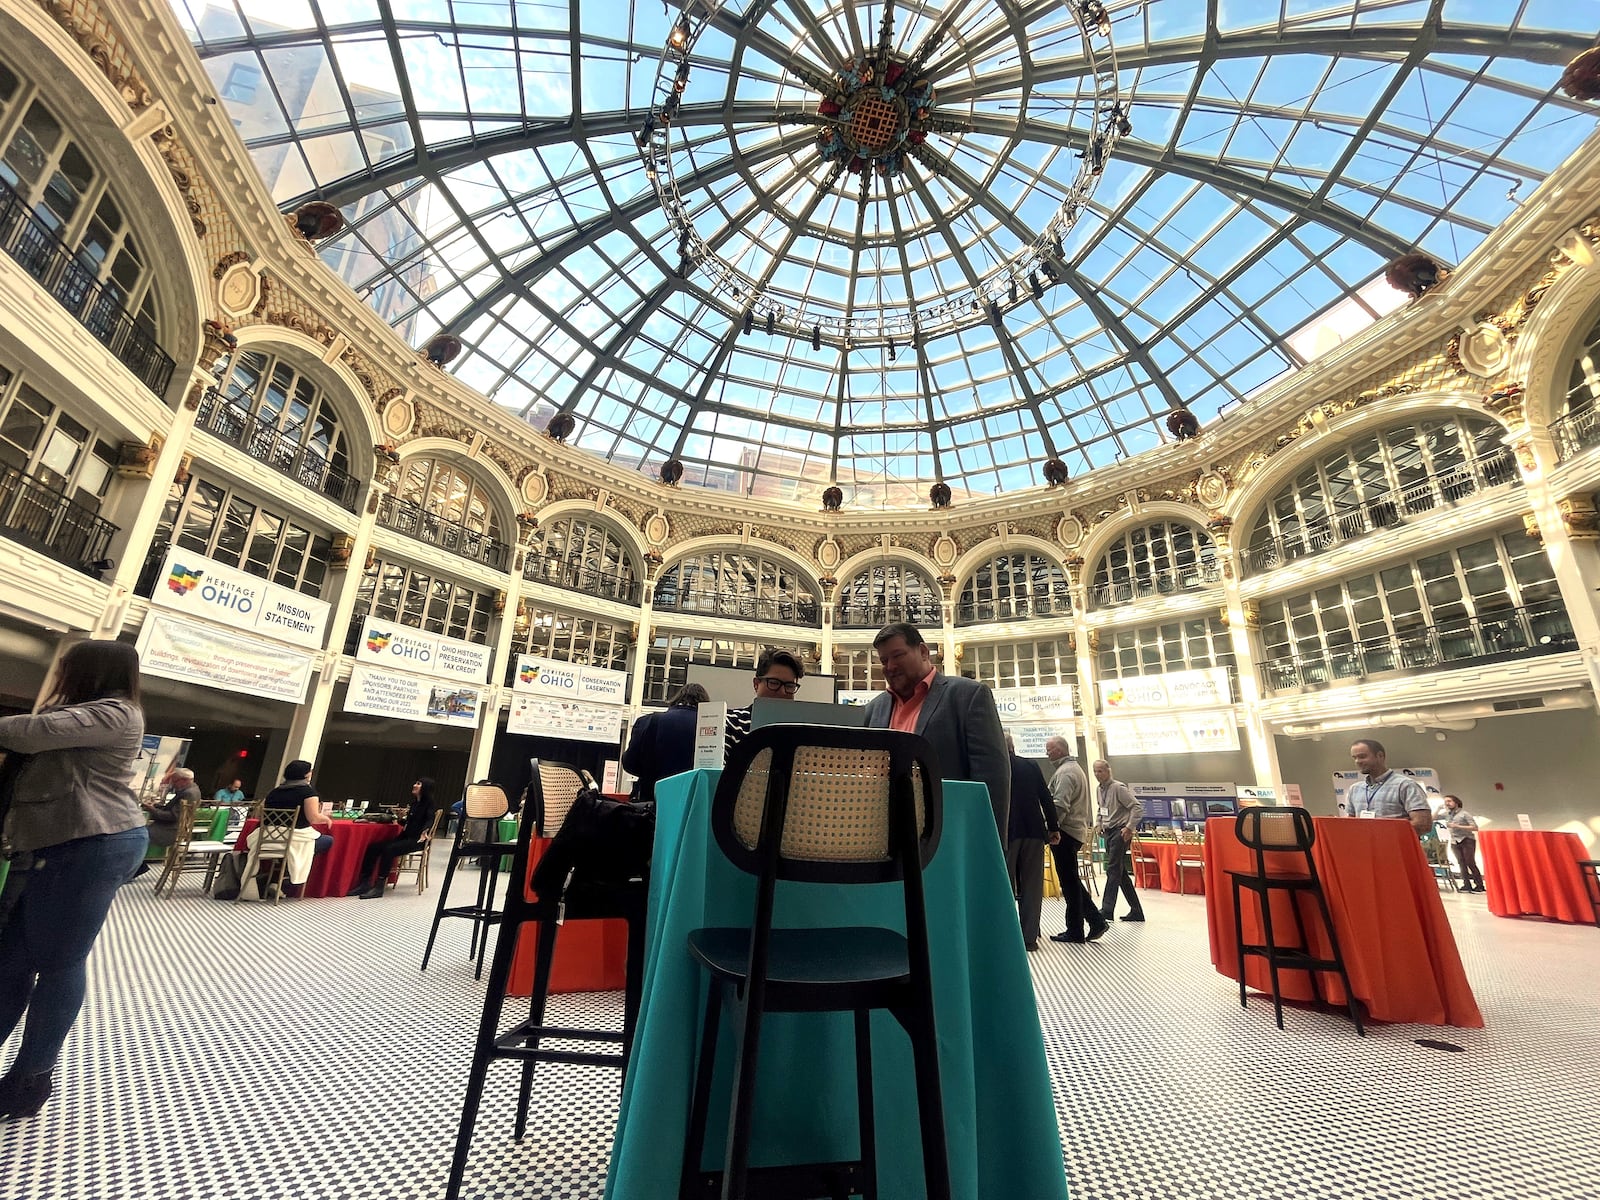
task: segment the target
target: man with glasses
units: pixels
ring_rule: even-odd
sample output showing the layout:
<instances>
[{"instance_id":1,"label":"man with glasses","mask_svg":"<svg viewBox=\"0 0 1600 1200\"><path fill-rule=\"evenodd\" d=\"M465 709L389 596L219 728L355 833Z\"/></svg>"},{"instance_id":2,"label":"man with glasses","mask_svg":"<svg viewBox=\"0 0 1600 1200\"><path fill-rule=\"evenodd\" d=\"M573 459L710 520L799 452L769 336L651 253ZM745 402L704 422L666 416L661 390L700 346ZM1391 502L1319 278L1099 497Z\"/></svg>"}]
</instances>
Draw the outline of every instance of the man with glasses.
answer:
<instances>
[{"instance_id":1,"label":"man with glasses","mask_svg":"<svg viewBox=\"0 0 1600 1200\"><path fill-rule=\"evenodd\" d=\"M800 688L805 669L798 657L787 650L769 647L763 650L758 660L753 680L754 697L758 699L793 700ZM728 710L725 731L725 756L751 732L752 706Z\"/></svg>"}]
</instances>

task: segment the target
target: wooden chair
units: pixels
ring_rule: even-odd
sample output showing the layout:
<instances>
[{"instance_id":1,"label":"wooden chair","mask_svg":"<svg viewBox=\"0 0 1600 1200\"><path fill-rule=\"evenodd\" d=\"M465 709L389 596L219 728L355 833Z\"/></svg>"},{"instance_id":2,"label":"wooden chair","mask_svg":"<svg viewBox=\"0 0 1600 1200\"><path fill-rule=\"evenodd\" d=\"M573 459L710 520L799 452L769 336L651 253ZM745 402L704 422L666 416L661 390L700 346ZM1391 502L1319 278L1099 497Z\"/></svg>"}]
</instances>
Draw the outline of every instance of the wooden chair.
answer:
<instances>
[{"instance_id":1,"label":"wooden chair","mask_svg":"<svg viewBox=\"0 0 1600 1200\"><path fill-rule=\"evenodd\" d=\"M943 793L931 745L919 735L889 730L774 725L756 731L734 748L715 793L710 821L718 846L733 865L759 879L750 926L694 929L688 936L688 952L708 972L709 982L680 1185L679 1197L722 1197L878 1194L872 1091L871 1010L886 1009L907 1032L915 1071L926 1197L947 1200L951 1196L922 872L939 846ZM854 1016L860 1160L844 1163L751 1168L749 1163L760 1035L768 1012L853 1012ZM778 880L839 886L900 882L906 932L876 927L789 928L774 920ZM720 1172L701 1171L722 1010L727 1009L735 1028L734 1090ZM804 1088L805 1072L798 1069L793 1082Z\"/></svg>"},{"instance_id":2,"label":"wooden chair","mask_svg":"<svg viewBox=\"0 0 1600 1200\"><path fill-rule=\"evenodd\" d=\"M1436 823L1435 828L1420 838L1426 859L1437 884L1442 882L1447 884L1451 893L1459 890L1454 870L1449 857L1449 844L1446 824Z\"/></svg>"},{"instance_id":3,"label":"wooden chair","mask_svg":"<svg viewBox=\"0 0 1600 1200\"><path fill-rule=\"evenodd\" d=\"M471 784L466 789L463 818L458 824L420 969L426 971L441 921L447 917L468 919L473 923L468 958L476 960L475 978L480 977L490 926L499 922L501 913L494 905L501 856L515 850L516 844L499 841L498 822L510 810L504 790L492 784ZM460 860L471 857L487 857L487 865L480 871L476 897L474 903L450 907L447 903L451 883ZM479 832L476 837L470 832L475 826Z\"/></svg>"},{"instance_id":4,"label":"wooden chair","mask_svg":"<svg viewBox=\"0 0 1600 1200\"><path fill-rule=\"evenodd\" d=\"M1179 828L1176 832L1178 847L1175 858L1176 872L1179 894L1186 893L1185 879L1189 872L1197 873L1201 881L1201 895L1204 891L1205 864L1204 859L1203 838L1198 830L1189 831Z\"/></svg>"},{"instance_id":5,"label":"wooden chair","mask_svg":"<svg viewBox=\"0 0 1600 1200\"><path fill-rule=\"evenodd\" d=\"M162 873L155 884L155 894L159 896L163 886L168 886L168 899L174 894L179 877L187 871L205 870L204 892L209 893L212 888L221 856L232 851L232 846L228 842L196 836L196 815L201 805L193 800L181 801L174 842L167 850ZM209 835L211 822L206 822L203 831Z\"/></svg>"},{"instance_id":6,"label":"wooden chair","mask_svg":"<svg viewBox=\"0 0 1600 1200\"><path fill-rule=\"evenodd\" d=\"M264 900L269 889L272 893L272 902L276 905L281 897L284 883L287 879L288 852L301 809L299 804L292 808L266 808L261 804L253 814L260 822L253 834L254 844L249 848L241 877L240 892L235 901L241 900L252 879L257 879L260 884L259 896ZM262 863L266 863L264 880L258 875Z\"/></svg>"},{"instance_id":7,"label":"wooden chair","mask_svg":"<svg viewBox=\"0 0 1600 1200\"><path fill-rule=\"evenodd\" d=\"M1160 861L1146 849L1141 839L1136 836L1130 846L1129 853L1131 857L1133 878L1136 888L1154 890L1160 890Z\"/></svg>"},{"instance_id":8,"label":"wooden chair","mask_svg":"<svg viewBox=\"0 0 1600 1200\"><path fill-rule=\"evenodd\" d=\"M1078 854L1079 877L1092 895L1098 896L1100 892L1100 871L1104 856L1103 846L1098 841L1098 831L1091 830L1089 840L1080 847Z\"/></svg>"},{"instance_id":9,"label":"wooden chair","mask_svg":"<svg viewBox=\"0 0 1600 1200\"><path fill-rule=\"evenodd\" d=\"M429 863L434 842L443 819L445 810L441 808L436 810L422 846L417 850L401 856L390 870L396 877L394 885L397 889L399 884L398 875L402 872L411 871L415 873L418 893L419 897L425 893L429 878Z\"/></svg>"},{"instance_id":10,"label":"wooden chair","mask_svg":"<svg viewBox=\"0 0 1600 1200\"><path fill-rule=\"evenodd\" d=\"M1268 963L1277 1027L1283 1029L1280 971L1287 969L1308 971L1316 996L1323 998L1318 979L1320 973L1336 973L1342 982L1358 1036L1364 1037L1364 1027L1311 851L1316 835L1311 816L1304 808L1273 808L1251 807L1237 813L1235 829L1239 841L1253 851L1253 871L1228 871L1232 887L1241 1007L1247 1007L1245 968L1248 956L1261 956ZM1286 893L1298 932L1299 946L1279 946L1274 933L1271 899L1274 892ZM1309 895L1314 901L1322 919L1330 948L1329 957L1320 957L1312 953L1299 899ZM1264 939L1260 944L1244 942L1241 891L1250 890L1258 899ZM1266 854L1300 856L1304 864L1301 871L1286 870L1276 864L1269 872Z\"/></svg>"}]
</instances>

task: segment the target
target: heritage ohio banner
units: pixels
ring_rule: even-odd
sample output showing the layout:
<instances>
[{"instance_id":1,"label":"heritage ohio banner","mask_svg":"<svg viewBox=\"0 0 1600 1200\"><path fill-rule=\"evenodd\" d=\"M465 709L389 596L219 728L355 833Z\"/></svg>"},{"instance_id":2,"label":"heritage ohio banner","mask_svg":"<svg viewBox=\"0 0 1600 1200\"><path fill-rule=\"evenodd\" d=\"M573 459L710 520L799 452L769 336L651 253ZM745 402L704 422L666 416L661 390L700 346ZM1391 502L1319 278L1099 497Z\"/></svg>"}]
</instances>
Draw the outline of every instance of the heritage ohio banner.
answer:
<instances>
[{"instance_id":1,"label":"heritage ohio banner","mask_svg":"<svg viewBox=\"0 0 1600 1200\"><path fill-rule=\"evenodd\" d=\"M321 650L331 609L328 603L173 545L168 551L151 596L151 606L175 610L187 617L202 618L236 630L316 650Z\"/></svg>"},{"instance_id":2,"label":"heritage ohio banner","mask_svg":"<svg viewBox=\"0 0 1600 1200\"><path fill-rule=\"evenodd\" d=\"M153 608L147 617L137 643L142 672L209 687L298 704L303 702L316 665L316 656L256 638L233 634L206 622L188 620Z\"/></svg>"},{"instance_id":3,"label":"heritage ohio banner","mask_svg":"<svg viewBox=\"0 0 1600 1200\"><path fill-rule=\"evenodd\" d=\"M454 681L478 684L486 684L492 650L488 646L423 631L368 617L363 623L361 636L357 646L355 660L390 670L404 671Z\"/></svg>"}]
</instances>

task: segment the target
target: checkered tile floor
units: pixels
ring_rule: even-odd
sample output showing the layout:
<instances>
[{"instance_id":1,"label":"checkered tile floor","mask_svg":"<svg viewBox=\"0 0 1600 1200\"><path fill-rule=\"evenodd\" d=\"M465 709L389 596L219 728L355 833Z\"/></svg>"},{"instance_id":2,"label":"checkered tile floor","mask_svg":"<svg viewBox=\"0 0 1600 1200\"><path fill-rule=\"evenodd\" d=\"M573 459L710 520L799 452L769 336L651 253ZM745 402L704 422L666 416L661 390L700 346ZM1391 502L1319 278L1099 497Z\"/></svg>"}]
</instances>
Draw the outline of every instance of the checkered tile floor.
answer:
<instances>
[{"instance_id":1,"label":"checkered tile floor","mask_svg":"<svg viewBox=\"0 0 1600 1200\"><path fill-rule=\"evenodd\" d=\"M1073 1200L1592 1200L1600 1191L1600 1117L1593 1072L1600 1055L1600 931L1489 917L1479 896L1444 898L1488 1027L1479 1031L1381 1025L1360 1041L1345 1018L1295 1009L1279 1034L1264 1000L1241 1011L1232 984L1210 968L1201 899L1146 893L1147 924L1119 924L1101 944L1051 944L1031 958L1055 1089ZM434 1200L442 1194L481 995L465 960L466 922L446 922L430 971L416 969L434 900L405 890L382 901L302 900L271 906L214 903L186 881L175 900L152 900L148 876L123 892L92 961L89 1003L62 1057L56 1098L32 1121L0 1124L0 1200ZM586 1198L601 1196L620 1084L614 1071L541 1067L532 1130L520 1146L510 1139L515 1070L502 1064L492 1076L464 1194L476 1200L507 1197ZM603 994L562 1000L564 1021L618 1021L621 998ZM1442 1038L1465 1048L1454 1054L1416 1045L1415 1038ZM1046 932L1060 928L1060 901L1046 901Z\"/></svg>"}]
</instances>

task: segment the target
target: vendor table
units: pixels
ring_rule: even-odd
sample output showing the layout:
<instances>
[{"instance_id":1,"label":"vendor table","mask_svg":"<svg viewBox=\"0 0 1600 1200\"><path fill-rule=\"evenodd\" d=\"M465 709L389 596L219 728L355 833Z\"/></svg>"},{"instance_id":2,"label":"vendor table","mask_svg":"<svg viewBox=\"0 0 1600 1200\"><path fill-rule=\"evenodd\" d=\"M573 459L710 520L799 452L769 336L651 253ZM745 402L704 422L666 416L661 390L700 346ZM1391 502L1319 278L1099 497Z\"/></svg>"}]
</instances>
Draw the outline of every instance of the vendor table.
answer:
<instances>
[{"instance_id":1,"label":"vendor table","mask_svg":"<svg viewBox=\"0 0 1600 1200\"><path fill-rule=\"evenodd\" d=\"M1165 892L1199 894L1205 891L1203 870L1190 868L1184 872L1181 889L1179 885L1178 863L1180 856L1199 864L1202 856L1202 846L1186 843L1180 847L1176 842L1140 839L1136 845L1134 861L1136 868L1136 886L1141 888L1156 887ZM1154 872L1140 861L1138 855L1140 851L1156 860L1157 868Z\"/></svg>"},{"instance_id":2,"label":"vendor table","mask_svg":"<svg viewBox=\"0 0 1600 1200\"><path fill-rule=\"evenodd\" d=\"M1484 1024L1466 977L1436 884L1414 828L1406 820L1314 818L1315 842L1312 851L1354 992L1373 1020L1480 1028ZM1209 819L1205 842L1206 899L1212 961L1219 973L1237 980L1239 969L1234 930L1234 906L1228 870L1253 871L1252 853L1236 838L1234 817ZM1283 997L1307 1002L1316 998L1308 972L1287 970L1280 973ZM1303 914L1316 954L1326 958L1329 950L1313 898L1302 894ZM1273 897L1274 930L1281 936L1296 938L1291 897L1280 892ZM1255 900L1243 893L1245 941L1258 943L1264 938ZM1271 992L1266 961L1251 957L1245 982L1258 991ZM1344 990L1336 975L1323 973L1318 980L1332 1006L1345 1005ZM1268 854L1268 870L1299 871L1304 861L1299 854Z\"/></svg>"},{"instance_id":3,"label":"vendor table","mask_svg":"<svg viewBox=\"0 0 1600 1200\"><path fill-rule=\"evenodd\" d=\"M1597 924L1596 910L1577 863L1590 857L1579 838L1571 832L1511 830L1483 830L1477 834L1482 860L1488 910L1500 917L1538 915L1565 922Z\"/></svg>"},{"instance_id":4,"label":"vendor table","mask_svg":"<svg viewBox=\"0 0 1600 1200\"><path fill-rule=\"evenodd\" d=\"M391 840L398 836L403 828L401 824L336 819L332 823L333 846L326 852L317 856L303 893L304 897L345 897L356 881L365 851L374 843ZM246 839L259 823L255 818L249 818L241 829L234 848L241 853L247 850Z\"/></svg>"},{"instance_id":5,"label":"vendor table","mask_svg":"<svg viewBox=\"0 0 1600 1200\"><path fill-rule=\"evenodd\" d=\"M979 784L945 782L943 838L925 875L940 1068L953 1194L968 1200L1064 1200L1067 1194L1057 1120L1029 969L986 790ZM643 1001L623 1093L605 1194L613 1200L676 1198L704 993L702 973L687 953L686 936L695 927L750 922L756 881L731 865L714 843L708 820L719 771L694 771L659 782ZM853 1035L850 1014L772 1014L763 1024L751 1163L766 1165L854 1158L857 1152ZM873 1013L874 1104L881 1200L907 1200L924 1196L913 1069L906 1034L886 1013ZM831 886L783 882L778 888L778 924L874 924L903 928L904 912L898 885ZM708 1129L725 1131L732 1058L732 1022L726 1021ZM709 1137L707 1161L720 1160L721 1138Z\"/></svg>"}]
</instances>

